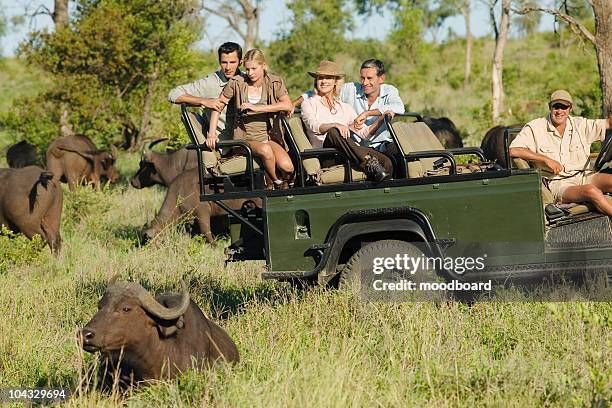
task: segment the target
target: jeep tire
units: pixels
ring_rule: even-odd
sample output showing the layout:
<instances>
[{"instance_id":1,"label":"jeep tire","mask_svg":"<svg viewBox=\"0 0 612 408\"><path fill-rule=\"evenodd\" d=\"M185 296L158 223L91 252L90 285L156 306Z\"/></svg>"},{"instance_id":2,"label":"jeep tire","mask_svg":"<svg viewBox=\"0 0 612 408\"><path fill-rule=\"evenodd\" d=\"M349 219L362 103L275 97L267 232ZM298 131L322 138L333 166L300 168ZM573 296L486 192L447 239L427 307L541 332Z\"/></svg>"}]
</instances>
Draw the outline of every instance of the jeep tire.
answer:
<instances>
[{"instance_id":1,"label":"jeep tire","mask_svg":"<svg viewBox=\"0 0 612 408\"><path fill-rule=\"evenodd\" d=\"M339 279L339 288L350 292L356 295L360 295L369 300L433 300L441 298L438 294L428 293L424 295L418 291L400 291L396 293L378 292L369 287L378 276L374 273L374 263L376 258L395 258L398 254L403 257L404 253L409 258L424 258L427 254L415 243L396 240L382 240L366 244L351 256L342 270ZM384 272L380 277L387 280L392 275L405 280L415 282L416 286L421 282L434 282L438 280L437 274L433 269L419 268L414 273L398 270L398 274ZM399 279L391 279L396 282ZM412 296L410 292L416 296Z\"/></svg>"}]
</instances>

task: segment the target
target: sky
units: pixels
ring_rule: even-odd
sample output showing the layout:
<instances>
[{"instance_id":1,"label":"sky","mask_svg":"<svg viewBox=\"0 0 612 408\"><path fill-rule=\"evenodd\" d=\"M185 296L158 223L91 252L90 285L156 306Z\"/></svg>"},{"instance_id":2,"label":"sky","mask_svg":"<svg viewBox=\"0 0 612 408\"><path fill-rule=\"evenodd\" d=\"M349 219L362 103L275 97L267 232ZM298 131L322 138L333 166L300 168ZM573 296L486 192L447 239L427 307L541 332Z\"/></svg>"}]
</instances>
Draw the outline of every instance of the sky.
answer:
<instances>
[{"instance_id":1,"label":"sky","mask_svg":"<svg viewBox=\"0 0 612 408\"><path fill-rule=\"evenodd\" d=\"M260 26L260 34L264 42L272 41L281 31L289 29L290 13L285 5L287 0L263 0L263 9ZM46 15L40 15L9 31L7 35L0 39L0 46L4 56L13 56L18 45L26 36L29 31L46 27L51 29L53 25L50 17ZM212 16L207 19L203 39L196 46L204 50L215 49L221 43L225 41L233 41L240 42L240 37L231 30L222 19ZM388 13L381 15L376 15L366 19L358 18L353 32L348 34L350 38L367 38L384 39L391 28L392 20ZM17 15L22 15L28 6L30 14L36 9L36 5L42 4L51 9L53 8L53 0L0 0L0 11L10 18ZM472 22L472 32L479 37L491 34L491 28L487 12L481 3L475 2L477 8L473 11ZM439 31L441 37L447 34L449 28L460 36L465 34L464 22L462 16L456 16L446 20L444 25ZM549 16L543 16L540 25L540 30L553 30L553 19Z\"/></svg>"}]
</instances>

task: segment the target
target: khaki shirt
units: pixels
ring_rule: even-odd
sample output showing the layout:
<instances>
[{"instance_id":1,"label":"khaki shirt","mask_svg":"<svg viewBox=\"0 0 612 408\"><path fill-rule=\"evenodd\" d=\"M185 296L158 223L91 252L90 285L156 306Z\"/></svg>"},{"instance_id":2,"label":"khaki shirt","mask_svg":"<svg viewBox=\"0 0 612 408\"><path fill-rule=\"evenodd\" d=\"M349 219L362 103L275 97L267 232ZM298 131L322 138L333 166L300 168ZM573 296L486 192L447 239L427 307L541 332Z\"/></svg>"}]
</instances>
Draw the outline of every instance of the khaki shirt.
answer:
<instances>
[{"instance_id":1,"label":"khaki shirt","mask_svg":"<svg viewBox=\"0 0 612 408\"><path fill-rule=\"evenodd\" d=\"M248 111L236 117L234 124L234 139L241 140L262 140L261 135L248 135L246 124L248 123L250 128L255 128L253 121L257 121L264 122L267 130L267 136L284 147L279 113L257 113ZM248 85L244 78L241 74L231 78L224 88L222 94L229 100L227 108L227 118L237 115L243 103L248 102ZM278 102L281 97L289 94L281 77L265 73L261 98L259 104L263 104L270 105ZM246 116L248 120L244 120Z\"/></svg>"},{"instance_id":2,"label":"khaki shirt","mask_svg":"<svg viewBox=\"0 0 612 408\"><path fill-rule=\"evenodd\" d=\"M224 87L227 83L226 79L221 70L219 70L191 83L177 86L168 93L168 98L171 103L175 103L176 99L184 94L188 94L195 97L210 99L219 97ZM232 131L233 127L233 118L226 119L226 108L220 113L217 125L217 134L220 140L231 140L233 135ZM210 123L212 109L204 108L203 111ZM208 129L204 129L205 135Z\"/></svg>"},{"instance_id":3,"label":"khaki shirt","mask_svg":"<svg viewBox=\"0 0 612 408\"><path fill-rule=\"evenodd\" d=\"M563 165L563 170L551 179L561 179L570 177L588 169L591 144L595 141L605 139L605 131L607 127L607 119L600 119L596 120L569 116L564 135L560 135L554 126L548 113L546 117L536 119L526 124L511 144L509 148L527 148L534 152L544 155L557 161Z\"/></svg>"}]
</instances>

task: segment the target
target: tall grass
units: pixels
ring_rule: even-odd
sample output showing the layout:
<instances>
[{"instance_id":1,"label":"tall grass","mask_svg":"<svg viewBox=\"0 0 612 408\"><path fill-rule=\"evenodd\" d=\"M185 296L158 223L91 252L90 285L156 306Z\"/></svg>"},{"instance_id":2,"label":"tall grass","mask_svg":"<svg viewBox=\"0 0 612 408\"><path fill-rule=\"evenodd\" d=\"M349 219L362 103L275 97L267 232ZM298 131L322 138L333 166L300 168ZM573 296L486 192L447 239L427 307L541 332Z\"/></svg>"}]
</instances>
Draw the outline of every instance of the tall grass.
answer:
<instances>
[{"instance_id":1,"label":"tall grass","mask_svg":"<svg viewBox=\"0 0 612 408\"><path fill-rule=\"evenodd\" d=\"M264 266L262 262L224 263L222 244L214 248L178 229L169 229L145 247L139 243L139 232L161 205L164 191L158 188L135 190L127 182L137 167L137 156L121 155L118 165L121 175L119 184L96 193L87 187L65 192L62 226L63 248L57 257L29 242L17 241L25 248L2 266L0 276L0 387L68 387L74 392L67 406L160 406L280 406L572 406L602 406L612 400L610 366L612 359L612 308L610 303L477 303L471 306L460 303L366 303L339 291L323 288L298 291L287 284L259 279ZM94 387L95 357L79 350L74 333L92 317L109 278L118 273L156 293L177 289L179 279L185 279L195 302L234 337L241 355L241 362L232 366L222 365L198 372L189 372L179 378L131 390L126 394L103 393ZM421 110L436 107L465 129L479 131L484 126L473 116L482 110L487 90L475 85L469 95L438 78L433 83L403 88L411 109ZM519 43L509 46L510 69L528 70L535 65L519 64L519 56L530 57ZM0 96L17 97L19 84L38 83L24 73L16 82L5 82L0 73L0 84L13 84L11 89L0 88ZM456 69L434 64L429 77L458 76ZM475 76L484 75L486 60L475 58ZM446 50L461 68L459 45ZM0 128L0 151L8 142ZM490 51L482 44L478 55L483 58ZM556 84L548 82L537 89L547 89ZM511 96L516 88L507 87ZM6 165L2 154L0 166Z\"/></svg>"},{"instance_id":2,"label":"tall grass","mask_svg":"<svg viewBox=\"0 0 612 408\"><path fill-rule=\"evenodd\" d=\"M68 386L74 393L67 406L338 406L584 406L612 399L610 378L612 310L610 303L477 303L471 306L460 303L366 303L336 290L321 288L300 291L282 283L261 280L262 262L224 263L222 245L212 247L178 229L168 230L146 247L139 244L138 233L160 205L164 191L156 189L135 190L123 184L97 193L86 187L66 193L62 227L64 246L60 255L54 258L44 249L39 260L10 266L0 274L0 387ZM96 358L79 350L73 335L95 313L96 303L105 290L107 280L117 272L157 293L176 289L180 278L185 280L196 303L227 330L238 345L242 361L234 366L221 366L198 372L189 372L174 381L159 382L124 394L102 393L93 386ZM125 155L120 162L124 183L129 172L134 171L136 160Z\"/></svg>"}]
</instances>

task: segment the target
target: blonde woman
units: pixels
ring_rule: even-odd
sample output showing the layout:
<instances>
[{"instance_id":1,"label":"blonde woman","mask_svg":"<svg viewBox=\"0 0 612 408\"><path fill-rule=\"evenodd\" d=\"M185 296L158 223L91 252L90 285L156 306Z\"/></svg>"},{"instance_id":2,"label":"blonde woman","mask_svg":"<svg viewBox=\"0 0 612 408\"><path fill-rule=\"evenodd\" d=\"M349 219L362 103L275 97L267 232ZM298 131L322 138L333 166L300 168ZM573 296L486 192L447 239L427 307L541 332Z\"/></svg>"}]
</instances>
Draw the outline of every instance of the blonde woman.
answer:
<instances>
[{"instance_id":1,"label":"blonde woman","mask_svg":"<svg viewBox=\"0 0 612 408\"><path fill-rule=\"evenodd\" d=\"M244 60L244 74L232 77L223 89L219 99L223 106L228 105L228 116L238 114L234 122L233 137L237 140L245 140L251 148L254 154L261 158L267 175L272 182L274 188L286 188L294 170L292 162L284 147L281 124L278 115L282 112L291 111L293 106L283 81L280 77L268 73L266 60L261 50L253 49L246 53ZM219 112L212 112L211 119L206 143L209 148L214 149L218 140L216 127L219 116Z\"/></svg>"},{"instance_id":2,"label":"blonde woman","mask_svg":"<svg viewBox=\"0 0 612 408\"><path fill-rule=\"evenodd\" d=\"M353 165L363 170L369 179L375 181L381 181L392 176L393 168L391 160L382 153L370 148L362 146L351 138L351 134L355 134L363 139L367 139L376 132L383 122L385 116L381 115L370 127L354 123L357 115L351 106L339 100L339 93L342 86L344 74L340 70L336 63L332 61L322 61L316 71L308 73L315 78L314 85L315 95L301 103L302 119L306 127L309 139L313 147L333 147L344 153Z\"/></svg>"}]
</instances>

